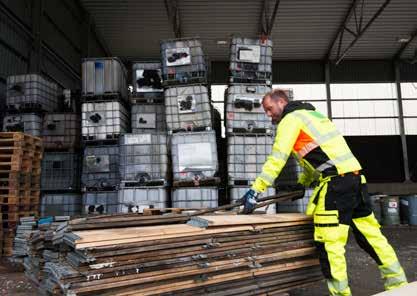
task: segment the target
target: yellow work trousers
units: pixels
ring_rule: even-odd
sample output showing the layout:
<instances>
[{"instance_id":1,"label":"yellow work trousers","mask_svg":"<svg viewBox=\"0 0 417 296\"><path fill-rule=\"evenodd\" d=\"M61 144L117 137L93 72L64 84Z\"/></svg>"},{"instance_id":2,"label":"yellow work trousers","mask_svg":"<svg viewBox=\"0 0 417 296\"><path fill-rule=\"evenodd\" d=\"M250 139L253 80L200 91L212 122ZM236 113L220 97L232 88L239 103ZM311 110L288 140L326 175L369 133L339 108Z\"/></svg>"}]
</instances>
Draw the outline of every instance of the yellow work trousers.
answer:
<instances>
[{"instance_id":1,"label":"yellow work trousers","mask_svg":"<svg viewBox=\"0 0 417 296\"><path fill-rule=\"evenodd\" d=\"M377 263L384 281L385 289L389 290L407 284L407 279L394 251L380 230L380 226L373 214L364 176L351 173L341 176L323 178L320 183L315 189L306 212L313 215L315 228L314 235L315 244L318 250L322 272L326 278L330 295L341 295L346 296L351 295L348 280L345 256L345 246L347 242L349 229L351 227L359 246L369 254Z\"/></svg>"}]
</instances>

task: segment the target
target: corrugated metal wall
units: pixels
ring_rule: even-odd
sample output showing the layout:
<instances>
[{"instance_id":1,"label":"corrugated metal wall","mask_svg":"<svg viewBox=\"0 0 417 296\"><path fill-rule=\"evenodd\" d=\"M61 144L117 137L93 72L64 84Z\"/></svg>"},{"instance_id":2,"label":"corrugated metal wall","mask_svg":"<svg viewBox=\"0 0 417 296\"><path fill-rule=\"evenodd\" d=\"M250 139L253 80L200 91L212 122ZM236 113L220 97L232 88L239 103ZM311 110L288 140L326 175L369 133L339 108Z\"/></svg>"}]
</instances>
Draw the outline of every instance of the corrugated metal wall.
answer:
<instances>
[{"instance_id":1,"label":"corrugated metal wall","mask_svg":"<svg viewBox=\"0 0 417 296\"><path fill-rule=\"evenodd\" d=\"M36 19L34 10L42 13L40 19L41 56L40 65L40 71L46 76L58 83L61 87L75 89L80 88L81 60L84 56L105 56L106 52L94 31L88 15L76 0L62 0L58 2L54 0L0 0L0 99L4 103L6 76L31 72L31 65L36 57L34 43L36 38L34 30ZM35 4L41 6L40 10L33 9Z\"/></svg>"}]
</instances>

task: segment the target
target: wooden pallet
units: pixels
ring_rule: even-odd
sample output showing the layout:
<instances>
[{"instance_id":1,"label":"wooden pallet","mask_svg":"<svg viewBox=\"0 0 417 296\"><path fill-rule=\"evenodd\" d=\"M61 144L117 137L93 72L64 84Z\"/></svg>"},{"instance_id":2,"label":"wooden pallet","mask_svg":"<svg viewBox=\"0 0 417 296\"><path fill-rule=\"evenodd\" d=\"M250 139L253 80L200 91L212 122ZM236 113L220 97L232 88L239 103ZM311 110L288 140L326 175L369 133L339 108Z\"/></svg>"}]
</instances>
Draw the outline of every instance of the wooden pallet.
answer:
<instances>
[{"instance_id":1,"label":"wooden pallet","mask_svg":"<svg viewBox=\"0 0 417 296\"><path fill-rule=\"evenodd\" d=\"M37 148L42 149L42 142L41 138L32 136L24 133L18 132L0 132L0 146L5 147L13 147L17 146L20 147L24 146L33 148L33 147Z\"/></svg>"},{"instance_id":2,"label":"wooden pallet","mask_svg":"<svg viewBox=\"0 0 417 296\"><path fill-rule=\"evenodd\" d=\"M21 217L33 216L37 215L39 207L40 189L41 163L43 154L42 139L22 133L16 132L0 132L0 212L1 224L3 231L3 255L8 256L12 255L13 240L18 222Z\"/></svg>"},{"instance_id":3,"label":"wooden pallet","mask_svg":"<svg viewBox=\"0 0 417 296\"><path fill-rule=\"evenodd\" d=\"M14 172L8 171L10 172L2 173L0 171L0 187L22 187L26 184L27 184L31 185L33 180L35 184L40 182L35 178L32 179L32 175L28 173Z\"/></svg>"},{"instance_id":4,"label":"wooden pallet","mask_svg":"<svg viewBox=\"0 0 417 296\"><path fill-rule=\"evenodd\" d=\"M38 212L39 208L39 204L31 203L29 204L0 204L0 215L1 213L16 212L26 212L30 211L34 212Z\"/></svg>"},{"instance_id":5,"label":"wooden pallet","mask_svg":"<svg viewBox=\"0 0 417 296\"><path fill-rule=\"evenodd\" d=\"M38 212L36 211L20 211L16 212L0 212L0 216L2 216L3 224L4 227L4 222L8 223L9 222L13 222L13 224L16 222L18 222L20 218L24 217L33 216L37 216Z\"/></svg>"}]
</instances>

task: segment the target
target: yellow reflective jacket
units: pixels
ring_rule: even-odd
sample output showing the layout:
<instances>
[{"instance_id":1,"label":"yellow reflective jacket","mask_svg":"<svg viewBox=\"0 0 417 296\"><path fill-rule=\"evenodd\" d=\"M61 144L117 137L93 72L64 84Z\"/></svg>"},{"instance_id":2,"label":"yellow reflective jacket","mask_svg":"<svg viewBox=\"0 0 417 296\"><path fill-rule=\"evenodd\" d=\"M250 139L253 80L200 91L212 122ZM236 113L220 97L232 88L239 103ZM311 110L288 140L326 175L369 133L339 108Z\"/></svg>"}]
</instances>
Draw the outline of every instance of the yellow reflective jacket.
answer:
<instances>
[{"instance_id":1,"label":"yellow reflective jacket","mask_svg":"<svg viewBox=\"0 0 417 296\"><path fill-rule=\"evenodd\" d=\"M252 185L252 189L258 192L264 192L268 186L272 185L274 181L279 175L291 153L295 156L304 170L303 174L298 178L300 183L307 186L313 181L318 180L322 177L337 175L361 170L361 166L351 151L342 135L328 118L315 110L311 104L300 102L290 102L285 108L280 122L277 127L276 135L271 154L268 157L264 165L261 173Z\"/></svg>"}]
</instances>

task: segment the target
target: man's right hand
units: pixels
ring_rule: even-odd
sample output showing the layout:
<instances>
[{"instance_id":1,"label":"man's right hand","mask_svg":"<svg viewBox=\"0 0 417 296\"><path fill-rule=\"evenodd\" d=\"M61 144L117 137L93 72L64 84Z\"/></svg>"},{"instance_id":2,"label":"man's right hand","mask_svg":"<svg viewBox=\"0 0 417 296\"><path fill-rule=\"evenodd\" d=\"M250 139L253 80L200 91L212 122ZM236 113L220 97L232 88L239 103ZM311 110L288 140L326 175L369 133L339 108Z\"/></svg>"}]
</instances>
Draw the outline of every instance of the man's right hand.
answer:
<instances>
[{"instance_id":1,"label":"man's right hand","mask_svg":"<svg viewBox=\"0 0 417 296\"><path fill-rule=\"evenodd\" d=\"M253 212L256 206L257 202L256 197L257 199L258 194L253 189L249 189L242 198L243 203L244 207L243 212L245 214L249 214Z\"/></svg>"},{"instance_id":2,"label":"man's right hand","mask_svg":"<svg viewBox=\"0 0 417 296\"><path fill-rule=\"evenodd\" d=\"M303 193L298 196L294 198L292 198L292 201L299 199L302 199L305 195L305 186L301 184L298 183L298 184L292 186L291 191L303 191L301 192Z\"/></svg>"}]
</instances>

